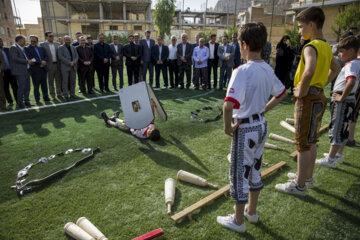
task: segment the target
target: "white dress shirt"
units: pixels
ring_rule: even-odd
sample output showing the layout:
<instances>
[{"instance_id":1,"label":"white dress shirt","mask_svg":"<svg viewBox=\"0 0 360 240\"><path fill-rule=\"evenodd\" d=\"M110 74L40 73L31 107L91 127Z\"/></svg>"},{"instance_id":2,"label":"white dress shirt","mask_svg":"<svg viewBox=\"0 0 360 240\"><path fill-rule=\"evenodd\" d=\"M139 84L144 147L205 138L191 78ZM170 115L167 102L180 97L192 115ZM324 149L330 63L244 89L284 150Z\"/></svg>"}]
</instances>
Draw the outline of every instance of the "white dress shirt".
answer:
<instances>
[{"instance_id":1,"label":"white dress shirt","mask_svg":"<svg viewBox=\"0 0 360 240\"><path fill-rule=\"evenodd\" d=\"M114 47L117 54L118 52L118 45L116 44L114 44Z\"/></svg>"},{"instance_id":2,"label":"white dress shirt","mask_svg":"<svg viewBox=\"0 0 360 240\"><path fill-rule=\"evenodd\" d=\"M50 52L51 52L52 60L53 62L57 62L56 53L55 45L53 43L49 43L48 41Z\"/></svg>"},{"instance_id":3,"label":"white dress shirt","mask_svg":"<svg viewBox=\"0 0 360 240\"><path fill-rule=\"evenodd\" d=\"M209 48L210 52L209 59L214 59L215 57L215 43L213 44L209 43Z\"/></svg>"},{"instance_id":4,"label":"white dress shirt","mask_svg":"<svg viewBox=\"0 0 360 240\"><path fill-rule=\"evenodd\" d=\"M186 48L186 44L182 44L182 51L183 55L181 55L185 57Z\"/></svg>"},{"instance_id":5,"label":"white dress shirt","mask_svg":"<svg viewBox=\"0 0 360 240\"><path fill-rule=\"evenodd\" d=\"M177 47L176 43L175 45L173 45L172 44L168 46L169 50L169 54L168 59L171 60L176 60L177 58Z\"/></svg>"}]
</instances>

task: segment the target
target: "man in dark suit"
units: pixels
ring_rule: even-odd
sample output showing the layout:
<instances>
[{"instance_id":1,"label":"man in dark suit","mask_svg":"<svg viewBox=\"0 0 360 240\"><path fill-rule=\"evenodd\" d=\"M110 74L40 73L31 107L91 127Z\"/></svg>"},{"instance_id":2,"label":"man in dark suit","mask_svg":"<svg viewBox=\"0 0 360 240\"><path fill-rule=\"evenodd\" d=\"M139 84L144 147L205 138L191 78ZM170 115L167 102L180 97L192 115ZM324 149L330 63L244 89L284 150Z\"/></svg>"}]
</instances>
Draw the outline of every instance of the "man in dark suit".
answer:
<instances>
[{"instance_id":1,"label":"man in dark suit","mask_svg":"<svg viewBox=\"0 0 360 240\"><path fill-rule=\"evenodd\" d=\"M49 61L47 62L48 78L49 91L53 101L54 99L55 101L55 86L56 88L56 94L58 98L62 98L63 97L62 90L62 83L60 67L60 62L58 59L58 53L59 43L55 42L54 39L54 34L51 32L47 32L45 33L47 40L39 45L44 48L48 57Z\"/></svg>"},{"instance_id":2,"label":"man in dark suit","mask_svg":"<svg viewBox=\"0 0 360 240\"><path fill-rule=\"evenodd\" d=\"M118 37L119 36L115 35L111 38L113 38L113 43L110 44L111 52L112 50L111 62L112 76L112 80L113 86L115 91L117 91L116 82L116 77L118 72L119 74L119 81L120 79L119 87L120 89L123 88L123 45L119 43L118 42Z\"/></svg>"},{"instance_id":3,"label":"man in dark suit","mask_svg":"<svg viewBox=\"0 0 360 240\"><path fill-rule=\"evenodd\" d=\"M101 33L98 36L98 40L99 42L94 45L94 55L95 67L98 77L99 85L101 93L105 90L105 91L110 92L108 85L110 60L112 53L109 44L105 43L104 40L104 35L105 34Z\"/></svg>"},{"instance_id":4,"label":"man in dark suit","mask_svg":"<svg viewBox=\"0 0 360 240\"><path fill-rule=\"evenodd\" d=\"M27 56L24 49L25 43L25 37L21 35L15 36L15 44L11 46L10 51L11 61L10 66L11 64L11 70L12 74L16 76L16 79L18 83L17 99L19 108L30 107L32 106L29 99L30 87L30 66L35 63L30 59Z\"/></svg>"},{"instance_id":5,"label":"man in dark suit","mask_svg":"<svg viewBox=\"0 0 360 240\"><path fill-rule=\"evenodd\" d=\"M11 72L11 64L10 66L11 61L9 48L4 47L3 45L3 41L0 37L0 53L1 51L4 58L5 63L4 76L3 74L4 88L5 96L8 103L8 106L11 107L13 106L13 100L10 92L9 85L11 85L15 102L17 102L17 93L18 87L17 83L16 78Z\"/></svg>"},{"instance_id":6,"label":"man in dark suit","mask_svg":"<svg viewBox=\"0 0 360 240\"><path fill-rule=\"evenodd\" d=\"M87 39L87 44L92 50L93 52L94 50L93 38L90 36L88 36ZM96 90L95 89L95 83L94 78L95 80L94 76L95 72L95 67L93 67L93 70L92 70L91 74L92 78L91 76L92 80L92 89L93 87L92 91ZM93 62L93 66L94 66L94 61Z\"/></svg>"},{"instance_id":7,"label":"man in dark suit","mask_svg":"<svg viewBox=\"0 0 360 240\"><path fill-rule=\"evenodd\" d=\"M133 77L132 77L134 74L134 83L138 83L139 79L139 71L138 71L140 63L141 54L140 49L141 49L139 45L134 44L134 36L129 34L128 38L129 44L124 45L124 51L123 53L126 58L127 73L128 77L128 81L129 85L132 85L133 81L132 82Z\"/></svg>"},{"instance_id":8,"label":"man in dark suit","mask_svg":"<svg viewBox=\"0 0 360 240\"><path fill-rule=\"evenodd\" d=\"M182 40L182 43L178 44L177 49L177 53L179 74L179 79L180 89L184 89L184 71L186 72L186 76L187 80L186 87L188 89L190 88L191 80L191 75L192 55L192 45L186 41L188 37L184 32L181 36Z\"/></svg>"},{"instance_id":9,"label":"man in dark suit","mask_svg":"<svg viewBox=\"0 0 360 240\"><path fill-rule=\"evenodd\" d=\"M158 44L153 47L152 50L152 56L153 62L155 66L156 76L156 88L160 88L160 82L159 80L160 76L160 72L162 72L162 74L164 82L164 87L166 88L168 87L167 66L167 59L169 55L169 48L163 44L163 40L161 36L157 36L157 42Z\"/></svg>"},{"instance_id":10,"label":"man in dark suit","mask_svg":"<svg viewBox=\"0 0 360 240\"><path fill-rule=\"evenodd\" d=\"M150 39L151 32L149 31L151 30L146 30L145 33L145 39L140 40L141 52L141 60L143 75L143 81L146 81L146 74L149 69L149 83L152 87L153 81L153 64L151 54L151 50L154 45L155 45L155 41L152 39Z\"/></svg>"},{"instance_id":11,"label":"man in dark suit","mask_svg":"<svg viewBox=\"0 0 360 240\"><path fill-rule=\"evenodd\" d=\"M50 101L48 96L47 79L47 62L49 61L48 57L44 48L38 45L38 37L34 35L30 37L31 44L25 47L25 52L29 59L32 59L34 63L30 68L31 75L34 89L34 93L35 99L37 104L40 104L40 94L39 89L40 85L44 101Z\"/></svg>"},{"instance_id":12,"label":"man in dark suit","mask_svg":"<svg viewBox=\"0 0 360 240\"><path fill-rule=\"evenodd\" d=\"M92 48L88 46L86 46L86 39L82 36L78 39L80 40L80 44L76 49L79 57L78 64L78 72L80 88L81 93L86 94L86 90L85 83L86 82L87 89L89 94L93 93L92 89L93 77L92 73L94 68L93 63L94 56Z\"/></svg>"},{"instance_id":13,"label":"man in dark suit","mask_svg":"<svg viewBox=\"0 0 360 240\"><path fill-rule=\"evenodd\" d=\"M140 46L140 52L142 52L141 46L140 43L140 36L137 32L137 34L134 34L134 42L135 44ZM143 81L143 74L142 67L143 67L141 63L139 66L139 80L140 82Z\"/></svg>"},{"instance_id":14,"label":"man in dark suit","mask_svg":"<svg viewBox=\"0 0 360 240\"><path fill-rule=\"evenodd\" d=\"M217 76L218 62L219 56L218 58L217 52L219 45L216 41L216 34L211 34L210 41L204 45L209 48L208 70L208 84L207 82L208 89L211 89L211 72L213 69L213 77L214 81L213 86L215 89L217 86Z\"/></svg>"},{"instance_id":15,"label":"man in dark suit","mask_svg":"<svg viewBox=\"0 0 360 240\"><path fill-rule=\"evenodd\" d=\"M76 39L72 44L72 46L76 47L80 45L80 38L82 35L82 33L81 32L77 32L75 33Z\"/></svg>"},{"instance_id":16,"label":"man in dark suit","mask_svg":"<svg viewBox=\"0 0 360 240\"><path fill-rule=\"evenodd\" d=\"M2 110L6 110L6 101L4 88L3 75L5 68L5 59L1 51L0 52L0 109Z\"/></svg>"},{"instance_id":17,"label":"man in dark suit","mask_svg":"<svg viewBox=\"0 0 360 240\"><path fill-rule=\"evenodd\" d=\"M241 56L240 49L238 41L238 35L237 33L233 33L232 38L232 43L231 45L233 46L235 54L234 59L234 65L233 67L234 69L238 67L239 65L240 67L241 61Z\"/></svg>"}]
</instances>

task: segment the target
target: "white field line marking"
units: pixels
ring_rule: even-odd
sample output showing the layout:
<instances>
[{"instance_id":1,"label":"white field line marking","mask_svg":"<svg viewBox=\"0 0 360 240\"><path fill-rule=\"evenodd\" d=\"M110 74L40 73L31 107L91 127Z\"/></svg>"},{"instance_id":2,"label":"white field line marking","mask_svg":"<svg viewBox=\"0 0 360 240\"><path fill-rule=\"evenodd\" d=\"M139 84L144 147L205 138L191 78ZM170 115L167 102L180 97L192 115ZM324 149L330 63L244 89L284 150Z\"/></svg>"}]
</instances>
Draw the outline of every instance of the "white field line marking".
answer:
<instances>
[{"instance_id":1,"label":"white field line marking","mask_svg":"<svg viewBox=\"0 0 360 240\"><path fill-rule=\"evenodd\" d=\"M100 99L104 99L118 96L118 94L112 94L114 95L109 95L96 97L92 98L87 98L75 101L67 102L56 104L52 104L40 106L30 107L32 108L21 109L5 112L1 112L0 115L5 115L15 113L24 112L28 112L34 110L45 109L43 108L57 107L67 105L84 102L89 102Z\"/></svg>"},{"instance_id":2,"label":"white field line marking","mask_svg":"<svg viewBox=\"0 0 360 240\"><path fill-rule=\"evenodd\" d=\"M105 99L114 97L118 97L118 94L112 94L114 95L109 95L96 97L92 98L87 98L75 101L67 102L62 103L45 105L41 106L37 106L29 108L21 109L5 112L0 112L0 116L2 115L6 115L15 113L24 112L29 112L33 110L37 110L47 108L54 107L58 107L66 105L74 104L84 102L89 102L100 99ZM214 92L214 89L212 89L212 90L205 93L193 96L186 97L184 98L164 99L162 99L166 101L171 100L185 100L200 97L208 95ZM109 99L107 100L119 102L120 104L120 100L117 100Z\"/></svg>"}]
</instances>

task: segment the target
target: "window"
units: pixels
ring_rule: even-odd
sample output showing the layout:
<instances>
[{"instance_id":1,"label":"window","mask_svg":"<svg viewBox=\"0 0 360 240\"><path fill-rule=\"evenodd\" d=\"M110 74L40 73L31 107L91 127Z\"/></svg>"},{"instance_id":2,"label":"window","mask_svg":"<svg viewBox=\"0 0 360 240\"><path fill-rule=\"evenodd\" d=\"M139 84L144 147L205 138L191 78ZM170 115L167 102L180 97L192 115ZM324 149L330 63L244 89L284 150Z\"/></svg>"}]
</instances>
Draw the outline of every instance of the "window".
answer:
<instances>
[{"instance_id":1,"label":"window","mask_svg":"<svg viewBox=\"0 0 360 240\"><path fill-rule=\"evenodd\" d=\"M7 32L9 37L11 37L10 29L8 28L7 27Z\"/></svg>"},{"instance_id":2,"label":"window","mask_svg":"<svg viewBox=\"0 0 360 240\"><path fill-rule=\"evenodd\" d=\"M9 19L8 18L6 12L4 15L5 20Z\"/></svg>"},{"instance_id":3,"label":"window","mask_svg":"<svg viewBox=\"0 0 360 240\"><path fill-rule=\"evenodd\" d=\"M134 31L137 31L142 30L142 25L135 25L134 27Z\"/></svg>"},{"instance_id":4,"label":"window","mask_svg":"<svg viewBox=\"0 0 360 240\"><path fill-rule=\"evenodd\" d=\"M5 33L5 31L3 27L0 27L0 34L4 35Z\"/></svg>"},{"instance_id":5,"label":"window","mask_svg":"<svg viewBox=\"0 0 360 240\"><path fill-rule=\"evenodd\" d=\"M2 17L2 13L0 11L0 20Z\"/></svg>"},{"instance_id":6,"label":"window","mask_svg":"<svg viewBox=\"0 0 360 240\"><path fill-rule=\"evenodd\" d=\"M110 25L109 28L111 30L118 30L118 26L116 25Z\"/></svg>"}]
</instances>

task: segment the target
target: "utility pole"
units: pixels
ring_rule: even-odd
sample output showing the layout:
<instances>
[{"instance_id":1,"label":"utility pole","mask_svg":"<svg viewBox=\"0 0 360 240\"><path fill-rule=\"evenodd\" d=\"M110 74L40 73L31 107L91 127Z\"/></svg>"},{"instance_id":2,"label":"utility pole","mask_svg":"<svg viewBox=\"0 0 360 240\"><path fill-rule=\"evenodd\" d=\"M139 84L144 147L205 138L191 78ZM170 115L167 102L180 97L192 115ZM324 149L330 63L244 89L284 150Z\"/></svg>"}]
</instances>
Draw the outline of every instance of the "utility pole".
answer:
<instances>
[{"instance_id":1,"label":"utility pole","mask_svg":"<svg viewBox=\"0 0 360 240\"><path fill-rule=\"evenodd\" d=\"M181 16L181 20L180 18L181 22L181 23L182 33L183 31L183 16ZM184 12L184 1L186 0L183 0L183 3L182 12Z\"/></svg>"},{"instance_id":2,"label":"utility pole","mask_svg":"<svg viewBox=\"0 0 360 240\"><path fill-rule=\"evenodd\" d=\"M235 14L234 19L234 27L236 27L237 15L237 6L238 0L235 0L235 3L234 16Z\"/></svg>"},{"instance_id":3,"label":"utility pole","mask_svg":"<svg viewBox=\"0 0 360 240\"><path fill-rule=\"evenodd\" d=\"M207 10L208 0L206 0L206 2L205 11L203 16L204 20L204 30L206 30L206 14Z\"/></svg>"},{"instance_id":4,"label":"utility pole","mask_svg":"<svg viewBox=\"0 0 360 240\"><path fill-rule=\"evenodd\" d=\"M274 14L274 10L275 0L273 0L272 7L272 13L270 27L269 41L271 42L272 28Z\"/></svg>"}]
</instances>

